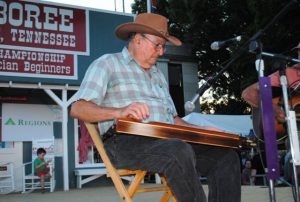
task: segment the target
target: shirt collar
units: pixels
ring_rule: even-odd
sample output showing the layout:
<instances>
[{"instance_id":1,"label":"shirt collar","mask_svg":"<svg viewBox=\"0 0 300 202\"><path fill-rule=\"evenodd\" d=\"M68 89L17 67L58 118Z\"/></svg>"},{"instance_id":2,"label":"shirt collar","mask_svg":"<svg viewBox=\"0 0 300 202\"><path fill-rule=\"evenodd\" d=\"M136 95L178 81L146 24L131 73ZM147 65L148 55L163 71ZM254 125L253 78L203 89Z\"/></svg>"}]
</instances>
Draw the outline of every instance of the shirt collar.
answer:
<instances>
[{"instance_id":1,"label":"shirt collar","mask_svg":"<svg viewBox=\"0 0 300 202\"><path fill-rule=\"evenodd\" d=\"M129 52L127 48L128 47L124 47L122 51L122 55L125 62L127 64L133 60L133 58L131 54Z\"/></svg>"},{"instance_id":2,"label":"shirt collar","mask_svg":"<svg viewBox=\"0 0 300 202\"><path fill-rule=\"evenodd\" d=\"M134 58L132 56L129 52L127 47L125 46L122 51L122 55L125 63L128 64L132 61L136 62L135 61ZM150 68L150 72L153 73L157 72L157 68L156 65L154 65Z\"/></svg>"}]
</instances>

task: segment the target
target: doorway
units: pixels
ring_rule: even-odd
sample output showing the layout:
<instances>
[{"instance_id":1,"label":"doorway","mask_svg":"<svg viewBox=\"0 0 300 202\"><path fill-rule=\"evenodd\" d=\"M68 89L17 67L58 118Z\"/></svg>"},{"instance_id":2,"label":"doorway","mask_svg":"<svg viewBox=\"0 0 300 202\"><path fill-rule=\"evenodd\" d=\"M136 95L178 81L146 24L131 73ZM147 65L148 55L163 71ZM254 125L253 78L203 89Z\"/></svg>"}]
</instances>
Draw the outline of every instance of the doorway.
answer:
<instances>
[{"instance_id":1,"label":"doorway","mask_svg":"<svg viewBox=\"0 0 300 202\"><path fill-rule=\"evenodd\" d=\"M168 72L169 84L169 88L170 94L173 100L179 117L183 117L185 116L184 103L183 81L182 66L181 64L173 63L168 63Z\"/></svg>"}]
</instances>

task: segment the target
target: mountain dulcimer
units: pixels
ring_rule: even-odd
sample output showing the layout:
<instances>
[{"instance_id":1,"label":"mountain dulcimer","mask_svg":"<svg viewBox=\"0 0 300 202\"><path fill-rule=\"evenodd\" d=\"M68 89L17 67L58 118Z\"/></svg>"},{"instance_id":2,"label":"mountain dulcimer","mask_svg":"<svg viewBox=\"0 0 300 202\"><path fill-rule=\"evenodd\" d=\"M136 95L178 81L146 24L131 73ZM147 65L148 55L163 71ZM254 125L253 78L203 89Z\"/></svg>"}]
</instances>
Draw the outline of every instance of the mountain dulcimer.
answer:
<instances>
[{"instance_id":1,"label":"mountain dulcimer","mask_svg":"<svg viewBox=\"0 0 300 202\"><path fill-rule=\"evenodd\" d=\"M176 138L191 143L208 145L231 148L240 149L246 147L254 147L257 145L250 140L242 137L236 134L222 132L211 130L201 129L194 127L181 126L177 125L155 122L144 123L131 119L116 119L116 125L115 130L119 133L136 135L148 137L168 139L166 138Z\"/></svg>"}]
</instances>

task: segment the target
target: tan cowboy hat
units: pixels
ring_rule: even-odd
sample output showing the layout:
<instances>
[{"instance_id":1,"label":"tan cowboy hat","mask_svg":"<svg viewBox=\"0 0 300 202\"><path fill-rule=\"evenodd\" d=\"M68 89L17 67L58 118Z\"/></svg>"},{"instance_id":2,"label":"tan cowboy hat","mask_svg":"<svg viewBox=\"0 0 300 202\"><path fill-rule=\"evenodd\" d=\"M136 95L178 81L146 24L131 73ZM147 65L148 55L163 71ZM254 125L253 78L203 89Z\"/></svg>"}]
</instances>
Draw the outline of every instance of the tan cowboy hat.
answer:
<instances>
[{"instance_id":1,"label":"tan cowboy hat","mask_svg":"<svg viewBox=\"0 0 300 202\"><path fill-rule=\"evenodd\" d=\"M134 22L125 23L120 25L115 29L115 33L117 37L123 40L128 40L129 38L131 33L142 33L154 35L161 37L169 41L173 44L179 47L182 43L179 39L173 36L170 36L168 32L168 19L163 16L157 14L149 13L143 13L138 15L137 15Z\"/></svg>"},{"instance_id":2,"label":"tan cowboy hat","mask_svg":"<svg viewBox=\"0 0 300 202\"><path fill-rule=\"evenodd\" d=\"M292 50L299 49L300 49L300 42L298 45L293 48L292 49Z\"/></svg>"}]
</instances>

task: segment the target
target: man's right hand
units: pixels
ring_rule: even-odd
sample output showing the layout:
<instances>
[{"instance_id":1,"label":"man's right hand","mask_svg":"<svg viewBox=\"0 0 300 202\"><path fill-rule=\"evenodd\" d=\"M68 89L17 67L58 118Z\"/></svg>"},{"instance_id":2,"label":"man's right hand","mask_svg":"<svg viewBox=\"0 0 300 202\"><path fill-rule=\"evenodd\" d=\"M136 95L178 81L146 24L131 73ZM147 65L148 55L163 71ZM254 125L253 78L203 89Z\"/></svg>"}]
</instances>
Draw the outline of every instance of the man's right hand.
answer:
<instances>
[{"instance_id":1,"label":"man's right hand","mask_svg":"<svg viewBox=\"0 0 300 202\"><path fill-rule=\"evenodd\" d=\"M146 103L138 102L134 102L130 104L127 106L121 108L111 107L103 107L96 104L90 101L80 100L78 100L72 104L71 111L71 113L70 111L72 117L77 118L83 121L92 122L99 122L103 121L112 120L116 118L129 118L127 117L133 118L137 120L144 120L148 118L150 114L148 105Z\"/></svg>"},{"instance_id":2,"label":"man's right hand","mask_svg":"<svg viewBox=\"0 0 300 202\"><path fill-rule=\"evenodd\" d=\"M133 118L139 120L143 120L148 118L150 114L149 112L149 108L147 104L145 103L138 102L134 102L127 106L120 109L120 117L117 118Z\"/></svg>"}]
</instances>

